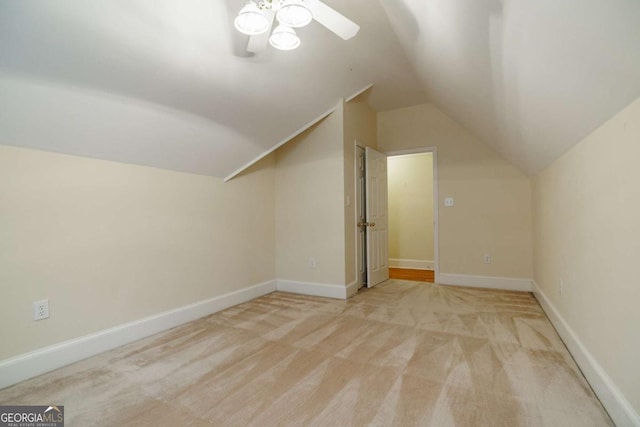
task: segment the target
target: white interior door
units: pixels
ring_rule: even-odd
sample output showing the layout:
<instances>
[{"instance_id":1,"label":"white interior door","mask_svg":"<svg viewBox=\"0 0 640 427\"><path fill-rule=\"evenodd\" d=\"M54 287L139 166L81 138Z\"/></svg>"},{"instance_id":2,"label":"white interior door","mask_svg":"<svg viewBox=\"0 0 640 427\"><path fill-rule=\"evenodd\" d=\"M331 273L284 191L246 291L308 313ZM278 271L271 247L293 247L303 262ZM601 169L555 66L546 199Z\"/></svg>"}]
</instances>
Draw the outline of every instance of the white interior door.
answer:
<instances>
[{"instance_id":1,"label":"white interior door","mask_svg":"<svg viewBox=\"0 0 640 427\"><path fill-rule=\"evenodd\" d=\"M356 148L356 175L357 179L356 186L356 226L357 233L356 237L357 251L356 255L357 263L357 283L358 289L362 288L367 281L366 278L366 216L365 207L366 203L365 198L366 188L365 177L365 149L358 146Z\"/></svg>"},{"instance_id":2,"label":"white interior door","mask_svg":"<svg viewBox=\"0 0 640 427\"><path fill-rule=\"evenodd\" d=\"M365 151L366 165L365 169L366 179L366 220L367 268L367 287L372 287L389 278L388 255L388 233L387 162L386 155L367 147Z\"/></svg>"}]
</instances>

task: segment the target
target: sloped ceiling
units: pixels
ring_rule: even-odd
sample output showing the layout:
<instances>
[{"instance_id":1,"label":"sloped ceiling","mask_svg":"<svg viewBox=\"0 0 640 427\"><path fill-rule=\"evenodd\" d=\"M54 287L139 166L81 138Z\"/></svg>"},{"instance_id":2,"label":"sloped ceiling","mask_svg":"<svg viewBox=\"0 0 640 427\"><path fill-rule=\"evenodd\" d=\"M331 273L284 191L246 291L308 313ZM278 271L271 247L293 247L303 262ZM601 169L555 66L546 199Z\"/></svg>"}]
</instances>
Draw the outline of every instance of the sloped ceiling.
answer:
<instances>
[{"instance_id":1,"label":"sloped ceiling","mask_svg":"<svg viewBox=\"0 0 640 427\"><path fill-rule=\"evenodd\" d=\"M297 51L281 52L270 48L257 56L245 53L246 37L236 32L231 22L245 0L50 0L28 1L0 0L0 143L225 177L261 156L330 110L341 97L348 97L373 83L368 101L378 112L430 101L527 173L536 173L640 95L640 0L325 0L331 6L361 25L361 32L354 38L345 42L315 22L298 31L303 44Z\"/></svg>"},{"instance_id":2,"label":"sloped ceiling","mask_svg":"<svg viewBox=\"0 0 640 427\"><path fill-rule=\"evenodd\" d=\"M422 86L432 102L513 163L529 174L538 172L630 103L640 95L640 0L381 0L408 57L419 74Z\"/></svg>"},{"instance_id":3,"label":"sloped ceiling","mask_svg":"<svg viewBox=\"0 0 640 427\"><path fill-rule=\"evenodd\" d=\"M403 52L381 5L367 0L329 0L325 2L361 25L360 34L346 42L315 22L298 31L303 46L295 51L283 52L270 48L258 55L246 54L247 37L233 29L233 20L245 0L54 0L22 1L0 0L0 143L224 177L281 143L336 105L340 98L350 96L371 84L375 85L368 98L374 109L385 110L426 101L416 73Z\"/></svg>"}]
</instances>

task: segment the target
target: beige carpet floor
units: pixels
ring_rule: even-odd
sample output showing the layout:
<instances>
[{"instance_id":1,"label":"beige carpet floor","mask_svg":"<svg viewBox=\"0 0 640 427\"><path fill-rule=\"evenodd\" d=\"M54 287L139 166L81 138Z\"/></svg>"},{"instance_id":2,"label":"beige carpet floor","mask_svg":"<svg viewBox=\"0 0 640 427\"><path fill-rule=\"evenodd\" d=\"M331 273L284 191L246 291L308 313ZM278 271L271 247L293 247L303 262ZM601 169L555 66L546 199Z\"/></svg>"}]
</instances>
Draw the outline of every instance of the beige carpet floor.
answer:
<instances>
[{"instance_id":1,"label":"beige carpet floor","mask_svg":"<svg viewBox=\"0 0 640 427\"><path fill-rule=\"evenodd\" d=\"M602 426L613 425L532 294L450 287L433 284L392 280L344 301L277 292L44 375L0 391L0 404L64 404L67 426L470 426Z\"/></svg>"}]
</instances>

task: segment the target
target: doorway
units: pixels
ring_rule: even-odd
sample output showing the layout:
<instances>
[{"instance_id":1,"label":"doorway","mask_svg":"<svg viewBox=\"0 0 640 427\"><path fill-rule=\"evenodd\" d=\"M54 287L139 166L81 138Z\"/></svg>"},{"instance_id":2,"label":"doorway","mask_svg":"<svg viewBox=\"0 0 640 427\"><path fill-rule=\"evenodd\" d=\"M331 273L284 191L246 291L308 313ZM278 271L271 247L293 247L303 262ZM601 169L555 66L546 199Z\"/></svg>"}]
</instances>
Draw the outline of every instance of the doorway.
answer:
<instances>
[{"instance_id":1,"label":"doorway","mask_svg":"<svg viewBox=\"0 0 640 427\"><path fill-rule=\"evenodd\" d=\"M388 153L389 189L389 256L390 278L429 282L437 282L438 272L437 181L437 155L435 147Z\"/></svg>"}]
</instances>

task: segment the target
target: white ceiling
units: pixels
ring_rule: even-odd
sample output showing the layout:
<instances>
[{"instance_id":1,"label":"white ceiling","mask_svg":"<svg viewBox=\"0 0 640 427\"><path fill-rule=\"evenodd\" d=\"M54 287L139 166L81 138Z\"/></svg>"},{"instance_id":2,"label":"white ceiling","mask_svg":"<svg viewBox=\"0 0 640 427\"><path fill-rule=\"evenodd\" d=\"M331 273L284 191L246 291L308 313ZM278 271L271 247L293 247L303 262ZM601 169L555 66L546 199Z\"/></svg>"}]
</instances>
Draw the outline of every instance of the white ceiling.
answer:
<instances>
[{"instance_id":1,"label":"white ceiling","mask_svg":"<svg viewBox=\"0 0 640 427\"><path fill-rule=\"evenodd\" d=\"M367 100L378 111L418 104L430 100L527 173L538 171L640 95L640 0L325 0L330 5L362 26L358 36L345 42L315 22L298 31L303 43L297 51L283 52L271 49L253 57L245 52L246 39L233 28L232 21L245 0L0 0L0 143L9 144L224 177L273 148L332 108L341 97L349 97L370 84L374 86Z\"/></svg>"},{"instance_id":2,"label":"white ceiling","mask_svg":"<svg viewBox=\"0 0 640 427\"><path fill-rule=\"evenodd\" d=\"M405 56L380 4L366 0L326 0L329 4L362 26L358 36L346 42L315 22L298 31L303 43L300 49L285 53L271 48L255 57L246 53L247 37L234 30L232 22L245 0L50 0L28 1L0 0L0 143L16 145L224 177L286 139L336 105L340 98L352 95L368 85L375 85L368 98L372 106L381 111L426 101L415 72Z\"/></svg>"},{"instance_id":3,"label":"white ceiling","mask_svg":"<svg viewBox=\"0 0 640 427\"><path fill-rule=\"evenodd\" d=\"M408 57L419 74L422 86L432 102L529 175L538 172L630 103L640 95L640 0L381 0Z\"/></svg>"}]
</instances>

